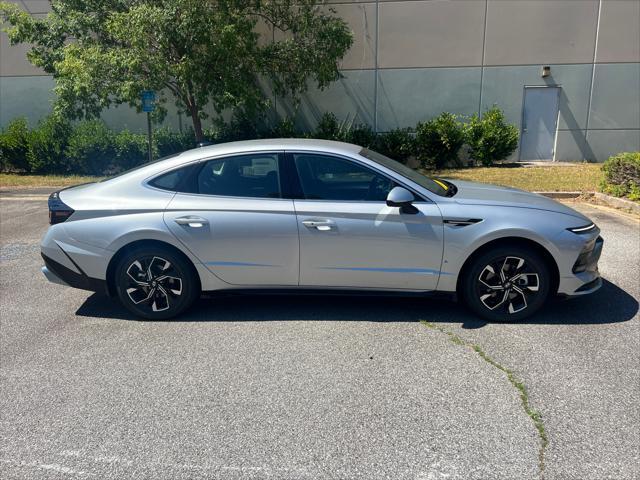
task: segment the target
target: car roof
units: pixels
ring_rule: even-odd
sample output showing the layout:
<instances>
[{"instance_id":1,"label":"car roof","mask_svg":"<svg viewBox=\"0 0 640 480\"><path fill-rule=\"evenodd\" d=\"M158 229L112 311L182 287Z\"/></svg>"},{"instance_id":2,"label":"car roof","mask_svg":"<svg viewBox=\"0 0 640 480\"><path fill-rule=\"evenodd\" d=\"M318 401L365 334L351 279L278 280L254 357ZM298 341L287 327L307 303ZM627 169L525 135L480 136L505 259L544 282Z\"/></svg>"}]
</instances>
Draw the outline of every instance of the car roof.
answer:
<instances>
[{"instance_id":1,"label":"car roof","mask_svg":"<svg viewBox=\"0 0 640 480\"><path fill-rule=\"evenodd\" d=\"M144 178L199 160L221 156L255 152L280 151L284 150L297 151L313 151L327 153L341 154L346 156L358 154L363 148L356 145L335 141L311 139L293 139L283 138L281 139L266 139L231 142L191 149L144 165L101 182L110 184L114 181L121 182L136 182Z\"/></svg>"},{"instance_id":2,"label":"car roof","mask_svg":"<svg viewBox=\"0 0 640 480\"><path fill-rule=\"evenodd\" d=\"M285 150L321 151L326 152L351 154L358 153L362 150L362 147L352 144L328 140L312 139L286 138L279 138L275 139L263 139L231 142L202 147L186 151L180 156L187 156L195 158L200 158L237 153L262 151Z\"/></svg>"}]
</instances>

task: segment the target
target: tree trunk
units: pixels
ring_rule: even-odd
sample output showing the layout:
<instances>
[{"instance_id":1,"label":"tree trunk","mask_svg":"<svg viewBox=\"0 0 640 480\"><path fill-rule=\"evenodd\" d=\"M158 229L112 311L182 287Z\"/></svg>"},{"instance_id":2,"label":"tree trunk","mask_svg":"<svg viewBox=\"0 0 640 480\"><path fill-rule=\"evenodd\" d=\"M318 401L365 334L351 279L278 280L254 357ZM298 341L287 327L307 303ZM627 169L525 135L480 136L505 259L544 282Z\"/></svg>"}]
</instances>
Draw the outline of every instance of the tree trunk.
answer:
<instances>
[{"instance_id":1,"label":"tree trunk","mask_svg":"<svg viewBox=\"0 0 640 480\"><path fill-rule=\"evenodd\" d=\"M198 114L198 109L196 105L191 105L189 109L192 119L195 136L196 142L197 143L204 141L204 137L201 120Z\"/></svg>"}]
</instances>

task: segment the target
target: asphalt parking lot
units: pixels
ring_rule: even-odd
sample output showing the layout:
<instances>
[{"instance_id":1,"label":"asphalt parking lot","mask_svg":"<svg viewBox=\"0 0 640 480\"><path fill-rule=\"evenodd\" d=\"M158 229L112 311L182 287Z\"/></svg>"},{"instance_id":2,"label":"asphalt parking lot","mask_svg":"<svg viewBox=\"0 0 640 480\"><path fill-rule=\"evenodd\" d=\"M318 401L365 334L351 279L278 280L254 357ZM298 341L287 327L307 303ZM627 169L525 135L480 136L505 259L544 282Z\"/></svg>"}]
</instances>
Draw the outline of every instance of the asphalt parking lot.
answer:
<instances>
[{"instance_id":1,"label":"asphalt parking lot","mask_svg":"<svg viewBox=\"0 0 640 480\"><path fill-rule=\"evenodd\" d=\"M630 217L582 204L574 205L599 224L606 242L600 266L606 284L598 293L578 300L554 302L535 318L522 324L484 324L454 303L435 299L339 297L231 297L204 299L177 321L153 322L134 320L123 308L100 296L47 283L40 272L39 241L47 226L46 202L36 192L0 195L0 478L204 478L345 479L349 478L450 479L631 479L640 478L640 336L638 306L640 295L640 222ZM540 413L539 431L530 415L525 406ZM527 389L524 403L518 381ZM513 371L511 381L502 368Z\"/></svg>"}]
</instances>

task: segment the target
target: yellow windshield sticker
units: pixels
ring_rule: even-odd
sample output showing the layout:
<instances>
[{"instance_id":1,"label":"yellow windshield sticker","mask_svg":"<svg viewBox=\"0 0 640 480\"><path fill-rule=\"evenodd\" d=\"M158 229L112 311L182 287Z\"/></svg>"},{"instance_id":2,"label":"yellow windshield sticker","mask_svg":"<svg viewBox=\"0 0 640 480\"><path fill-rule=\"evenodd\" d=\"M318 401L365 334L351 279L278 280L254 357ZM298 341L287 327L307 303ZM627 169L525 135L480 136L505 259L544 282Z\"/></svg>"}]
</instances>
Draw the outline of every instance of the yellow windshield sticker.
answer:
<instances>
[{"instance_id":1,"label":"yellow windshield sticker","mask_svg":"<svg viewBox=\"0 0 640 480\"><path fill-rule=\"evenodd\" d=\"M445 190L445 191L448 190L448 186L444 183L436 179L433 179L434 183L435 182Z\"/></svg>"}]
</instances>

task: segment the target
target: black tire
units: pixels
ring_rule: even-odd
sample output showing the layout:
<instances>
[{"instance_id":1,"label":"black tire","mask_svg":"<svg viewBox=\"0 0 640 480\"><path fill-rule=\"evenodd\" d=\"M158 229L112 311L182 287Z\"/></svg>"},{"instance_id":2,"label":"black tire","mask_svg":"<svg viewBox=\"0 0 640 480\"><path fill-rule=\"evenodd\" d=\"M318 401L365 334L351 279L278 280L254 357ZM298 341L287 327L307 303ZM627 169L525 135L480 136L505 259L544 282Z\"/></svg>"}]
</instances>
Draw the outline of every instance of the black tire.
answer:
<instances>
[{"instance_id":1,"label":"black tire","mask_svg":"<svg viewBox=\"0 0 640 480\"><path fill-rule=\"evenodd\" d=\"M544 258L533 249L516 245L511 246L505 245L487 250L476 257L465 271L460 286L460 293L466 305L475 313L486 320L500 322L516 322L532 316L544 305L549 295L552 280L549 268Z\"/></svg>"},{"instance_id":2,"label":"black tire","mask_svg":"<svg viewBox=\"0 0 640 480\"><path fill-rule=\"evenodd\" d=\"M118 297L125 308L137 316L152 320L163 320L173 318L188 309L200 294L200 286L196 270L187 258L169 248L156 245L146 246L142 245L127 251L119 260L115 268L114 283Z\"/></svg>"}]
</instances>

